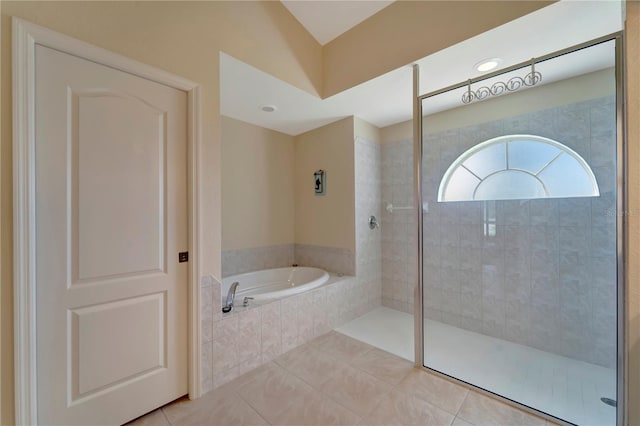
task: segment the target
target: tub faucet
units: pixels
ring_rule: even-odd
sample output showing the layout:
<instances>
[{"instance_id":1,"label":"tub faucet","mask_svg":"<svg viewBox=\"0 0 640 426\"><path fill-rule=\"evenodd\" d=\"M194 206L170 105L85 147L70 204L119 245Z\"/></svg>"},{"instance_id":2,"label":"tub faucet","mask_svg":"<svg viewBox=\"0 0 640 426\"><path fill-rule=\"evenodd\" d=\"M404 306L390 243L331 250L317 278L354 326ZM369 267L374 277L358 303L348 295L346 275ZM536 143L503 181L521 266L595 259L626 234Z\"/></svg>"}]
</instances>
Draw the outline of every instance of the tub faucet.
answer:
<instances>
[{"instance_id":1,"label":"tub faucet","mask_svg":"<svg viewBox=\"0 0 640 426\"><path fill-rule=\"evenodd\" d=\"M227 295L226 302L225 306L222 307L222 311L223 313L227 313L231 311L233 307L233 304L235 296L236 290L239 284L239 282L234 282L230 287Z\"/></svg>"}]
</instances>

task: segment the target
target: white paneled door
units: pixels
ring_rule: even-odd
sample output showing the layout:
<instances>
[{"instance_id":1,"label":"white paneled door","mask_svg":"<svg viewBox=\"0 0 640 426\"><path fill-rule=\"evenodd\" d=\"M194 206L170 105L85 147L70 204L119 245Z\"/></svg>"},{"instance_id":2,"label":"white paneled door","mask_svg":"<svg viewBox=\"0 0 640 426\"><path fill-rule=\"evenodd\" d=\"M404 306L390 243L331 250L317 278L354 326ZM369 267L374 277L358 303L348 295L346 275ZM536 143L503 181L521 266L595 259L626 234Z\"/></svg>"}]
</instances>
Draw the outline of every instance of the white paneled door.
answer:
<instances>
[{"instance_id":1,"label":"white paneled door","mask_svg":"<svg viewBox=\"0 0 640 426\"><path fill-rule=\"evenodd\" d=\"M37 384L38 424L66 425L121 424L187 393L187 300L188 272L187 263L178 261L178 253L187 250L187 93L140 77L43 46L36 45L35 142Z\"/></svg>"}]
</instances>

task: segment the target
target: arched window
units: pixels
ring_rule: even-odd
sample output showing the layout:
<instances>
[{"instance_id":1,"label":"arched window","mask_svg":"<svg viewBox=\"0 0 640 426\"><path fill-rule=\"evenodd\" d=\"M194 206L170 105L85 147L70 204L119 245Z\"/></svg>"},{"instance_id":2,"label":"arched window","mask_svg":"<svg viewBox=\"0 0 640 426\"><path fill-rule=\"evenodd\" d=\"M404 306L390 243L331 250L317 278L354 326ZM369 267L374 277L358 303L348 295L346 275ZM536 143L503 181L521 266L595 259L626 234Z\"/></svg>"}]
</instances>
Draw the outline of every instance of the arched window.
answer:
<instances>
[{"instance_id":1,"label":"arched window","mask_svg":"<svg viewBox=\"0 0 640 426\"><path fill-rule=\"evenodd\" d=\"M479 144L466 151L452 163L444 175L439 187L438 202L455 201L553 198L583 197L600 196L596 179L590 167L580 155L563 144L547 138L531 135L509 135L495 138Z\"/></svg>"}]
</instances>

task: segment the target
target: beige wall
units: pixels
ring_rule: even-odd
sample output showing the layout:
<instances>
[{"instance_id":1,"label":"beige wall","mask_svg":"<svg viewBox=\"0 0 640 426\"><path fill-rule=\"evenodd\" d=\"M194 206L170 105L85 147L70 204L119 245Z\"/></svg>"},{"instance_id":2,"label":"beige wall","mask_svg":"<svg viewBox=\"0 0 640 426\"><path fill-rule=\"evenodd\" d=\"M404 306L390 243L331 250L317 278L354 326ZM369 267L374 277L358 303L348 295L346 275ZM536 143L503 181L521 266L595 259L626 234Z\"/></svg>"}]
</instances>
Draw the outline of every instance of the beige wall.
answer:
<instances>
[{"instance_id":1,"label":"beige wall","mask_svg":"<svg viewBox=\"0 0 640 426\"><path fill-rule=\"evenodd\" d=\"M426 116L423 126L426 133L434 133L449 129L478 124L511 116L519 115L544 109L611 95L615 93L615 72L613 68L609 68L569 79L491 99L480 102L462 106ZM380 129L382 143L412 139L413 135L412 120L403 122Z\"/></svg>"},{"instance_id":2,"label":"beige wall","mask_svg":"<svg viewBox=\"0 0 640 426\"><path fill-rule=\"evenodd\" d=\"M1 327L1 424L13 424L12 261L11 72L11 16L16 16L171 72L200 83L202 91L202 133L203 147L201 152L202 176L202 273L221 277L220 255L221 239L220 127L219 118L219 50L224 51L310 93L319 94L321 86L321 47L279 2L16 2L2 1L1 87L2 127L0 150L1 168L0 190L2 237L0 258L2 275L0 293L2 304L0 311Z\"/></svg>"},{"instance_id":3,"label":"beige wall","mask_svg":"<svg viewBox=\"0 0 640 426\"><path fill-rule=\"evenodd\" d=\"M380 129L381 143L385 143L402 141L404 140L413 139L413 124L412 120L409 120L385 127Z\"/></svg>"},{"instance_id":4,"label":"beige wall","mask_svg":"<svg viewBox=\"0 0 640 426\"><path fill-rule=\"evenodd\" d=\"M626 272L627 296L627 332L628 342L627 399L628 425L640 425L640 364L640 206L640 50L640 2L627 2L626 45L625 59L626 63L626 82L627 86L626 103L627 130L628 198L628 204L626 214L628 229Z\"/></svg>"},{"instance_id":5,"label":"beige wall","mask_svg":"<svg viewBox=\"0 0 640 426\"><path fill-rule=\"evenodd\" d=\"M354 117L349 117L295 137L295 243L303 244L343 248L355 250L355 224L354 219L355 209L354 144ZM325 196L315 196L313 173L319 169L325 170L327 175Z\"/></svg>"},{"instance_id":6,"label":"beige wall","mask_svg":"<svg viewBox=\"0 0 640 426\"><path fill-rule=\"evenodd\" d=\"M221 186L218 52L222 50L285 81L313 94L330 95L536 9L547 3L509 2L497 1L472 3L448 2L397 2L323 48L312 38L279 2L88 2L13 2L2 0L1 5L1 66L0 201L0 302L0 424L13 424L12 222L11 75L11 16L16 16L182 76L200 83L202 91L202 124L203 148L201 154L203 175L202 198L202 273L220 277L221 221ZM353 226L342 235L334 228L335 233L323 235L327 222L344 223L344 217L353 217L353 193L343 195L333 208L310 212L320 220L308 230L315 235L300 234L301 240L317 236L317 241L353 249L354 241ZM342 185L340 173L345 180L354 180L339 157L328 175L328 195L353 191L353 185ZM349 151L329 140L327 151L350 156L347 163L353 165L353 137ZM300 179L296 168L296 180L312 182L309 170L304 170L304 179ZM311 169L319 162L317 158L306 158ZM295 211L307 211L307 206L296 205ZM304 185L305 197L313 189ZM301 134L300 141L313 137Z\"/></svg>"},{"instance_id":7,"label":"beige wall","mask_svg":"<svg viewBox=\"0 0 640 426\"><path fill-rule=\"evenodd\" d=\"M223 116L221 116L222 145L222 250L231 250L294 243L294 137Z\"/></svg>"},{"instance_id":8,"label":"beige wall","mask_svg":"<svg viewBox=\"0 0 640 426\"><path fill-rule=\"evenodd\" d=\"M221 120L222 142L222 250L230 250L295 243L353 249L355 238L353 207L355 202L354 147L354 137L359 136L373 142L380 142L380 130L375 126L357 117L350 117L295 137L223 116ZM326 196L315 196L313 192L313 172L321 168L328 172L328 190Z\"/></svg>"},{"instance_id":9,"label":"beige wall","mask_svg":"<svg viewBox=\"0 0 640 426\"><path fill-rule=\"evenodd\" d=\"M354 137L361 137L371 142L380 143L381 141L381 133L379 128L368 122L364 120L354 116Z\"/></svg>"},{"instance_id":10,"label":"beige wall","mask_svg":"<svg viewBox=\"0 0 640 426\"><path fill-rule=\"evenodd\" d=\"M399 67L407 64L541 8L554 2L540 1L494 1L397 1L324 46L323 51L324 84L323 95L327 97Z\"/></svg>"}]
</instances>

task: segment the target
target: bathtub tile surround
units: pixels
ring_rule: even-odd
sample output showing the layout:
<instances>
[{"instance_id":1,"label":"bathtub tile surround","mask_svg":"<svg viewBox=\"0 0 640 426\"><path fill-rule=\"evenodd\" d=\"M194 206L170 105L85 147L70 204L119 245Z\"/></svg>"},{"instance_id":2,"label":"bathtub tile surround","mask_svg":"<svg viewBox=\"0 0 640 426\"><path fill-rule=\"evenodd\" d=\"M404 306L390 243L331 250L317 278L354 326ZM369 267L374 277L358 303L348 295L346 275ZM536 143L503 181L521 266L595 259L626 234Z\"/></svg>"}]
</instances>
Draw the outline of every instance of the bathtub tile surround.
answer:
<instances>
[{"instance_id":1,"label":"bathtub tile surround","mask_svg":"<svg viewBox=\"0 0 640 426\"><path fill-rule=\"evenodd\" d=\"M279 245L232 250L224 250L222 253L222 270L223 278L229 276L259 270L277 268L291 266L295 261L295 249L294 244Z\"/></svg>"},{"instance_id":2,"label":"bathtub tile surround","mask_svg":"<svg viewBox=\"0 0 640 426\"><path fill-rule=\"evenodd\" d=\"M204 390L213 388L212 364L213 360L212 349L212 342L214 338L214 324L223 318L219 306L221 306L221 284L213 276L209 275L201 278L200 298L201 308L201 385Z\"/></svg>"},{"instance_id":3,"label":"bathtub tile surround","mask_svg":"<svg viewBox=\"0 0 640 426\"><path fill-rule=\"evenodd\" d=\"M468 127L427 135L423 162L424 172L424 195L430 209L424 215L424 260L426 317L437 321L614 369L616 360L616 294L615 168L615 98L605 97ZM472 146L489 138L514 133L535 134L557 140L573 149L589 163L597 179L601 195L595 198L581 198L438 203L436 199L440 179L451 162ZM405 269L396 274L406 249L408 257L414 254L403 241L405 228L393 228L391 235L383 233L383 274L385 282L383 303L397 293L395 284ZM402 161L391 161L392 178L401 173ZM410 188L409 176L401 176L397 181Z\"/></svg>"},{"instance_id":4,"label":"bathtub tile surround","mask_svg":"<svg viewBox=\"0 0 640 426\"><path fill-rule=\"evenodd\" d=\"M260 270L287 267L294 264L317 267L328 271L345 275L355 275L355 256L352 250L341 248L299 244L281 245L233 250L225 250L222 254L222 261L223 277Z\"/></svg>"},{"instance_id":5,"label":"bathtub tile surround","mask_svg":"<svg viewBox=\"0 0 640 426\"><path fill-rule=\"evenodd\" d=\"M361 137L355 137L355 183L356 255L356 275L363 289L363 297L367 298L368 310L380 306L382 294L382 229L385 225L382 221L381 194L381 162L382 152L381 145ZM381 227L370 230L368 219L371 214L375 216Z\"/></svg>"},{"instance_id":6,"label":"bathtub tile surround","mask_svg":"<svg viewBox=\"0 0 640 426\"><path fill-rule=\"evenodd\" d=\"M282 320L281 303L271 303L261 307L261 344L262 348L261 355L261 362L264 363L271 361L283 352L282 335Z\"/></svg>"},{"instance_id":7,"label":"bathtub tile surround","mask_svg":"<svg viewBox=\"0 0 640 426\"><path fill-rule=\"evenodd\" d=\"M344 248L317 246L319 245L295 244L295 263L301 266L311 266L320 268L330 272L346 275L355 275L356 271L355 266L355 255L352 250Z\"/></svg>"},{"instance_id":8,"label":"bathtub tile surround","mask_svg":"<svg viewBox=\"0 0 640 426\"><path fill-rule=\"evenodd\" d=\"M220 296L214 297L213 293L220 295L220 284L210 277L202 286L202 315L203 339L201 356L202 382L203 393L223 385L241 375L275 359L283 353L295 348L366 312L369 304L363 302L363 287L355 277L338 277L334 275L325 286L307 292L263 304L254 304L247 307L237 306L228 314L222 314Z\"/></svg>"}]
</instances>

